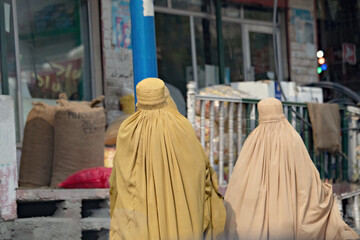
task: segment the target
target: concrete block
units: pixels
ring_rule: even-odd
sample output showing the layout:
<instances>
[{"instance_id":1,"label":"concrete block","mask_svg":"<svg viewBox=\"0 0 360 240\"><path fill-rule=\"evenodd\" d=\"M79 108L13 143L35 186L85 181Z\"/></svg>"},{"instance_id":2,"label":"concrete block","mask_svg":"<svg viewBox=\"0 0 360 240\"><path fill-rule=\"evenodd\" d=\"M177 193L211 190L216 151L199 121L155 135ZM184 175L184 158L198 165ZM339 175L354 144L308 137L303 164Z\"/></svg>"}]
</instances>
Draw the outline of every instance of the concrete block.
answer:
<instances>
[{"instance_id":1,"label":"concrete block","mask_svg":"<svg viewBox=\"0 0 360 240\"><path fill-rule=\"evenodd\" d=\"M67 200L90 199L109 199L109 189L18 189L16 192L16 197L18 201L37 201L41 200L45 201L58 200Z\"/></svg>"},{"instance_id":2,"label":"concrete block","mask_svg":"<svg viewBox=\"0 0 360 240\"><path fill-rule=\"evenodd\" d=\"M81 227L80 223L78 219L60 218L49 218L46 217L42 218L35 218L19 219L15 220L14 225L14 230L13 239L16 240L66 240L73 240L81 239Z\"/></svg>"},{"instance_id":3,"label":"concrete block","mask_svg":"<svg viewBox=\"0 0 360 240\"><path fill-rule=\"evenodd\" d=\"M58 209L56 211L54 215L54 217L70 218L77 219L81 219L81 200L67 200L57 204Z\"/></svg>"},{"instance_id":4,"label":"concrete block","mask_svg":"<svg viewBox=\"0 0 360 240\"><path fill-rule=\"evenodd\" d=\"M94 230L84 231L82 233L82 239L91 239L104 240L108 240L109 238L109 230L104 229L100 231L92 231Z\"/></svg>"},{"instance_id":5,"label":"concrete block","mask_svg":"<svg viewBox=\"0 0 360 240\"><path fill-rule=\"evenodd\" d=\"M12 233L14 225L13 221L1 221L0 219L0 239L3 240L11 240L12 238Z\"/></svg>"},{"instance_id":6,"label":"concrete block","mask_svg":"<svg viewBox=\"0 0 360 240\"><path fill-rule=\"evenodd\" d=\"M85 218L80 220L82 231L91 230L95 230L99 231L103 229L110 229L110 218L98 218L88 217L90 218Z\"/></svg>"},{"instance_id":7,"label":"concrete block","mask_svg":"<svg viewBox=\"0 0 360 240\"><path fill-rule=\"evenodd\" d=\"M82 209L81 213L83 218L93 217L96 218L106 218L110 219L110 212L109 200L89 200L91 201L86 200L84 201L82 201Z\"/></svg>"},{"instance_id":8,"label":"concrete block","mask_svg":"<svg viewBox=\"0 0 360 240\"><path fill-rule=\"evenodd\" d=\"M0 218L7 220L16 219L16 194L15 190L17 186L17 169L16 146L16 134L15 130L14 107L13 101L10 96L6 96L0 95L0 153L1 151L0 160Z\"/></svg>"}]
</instances>

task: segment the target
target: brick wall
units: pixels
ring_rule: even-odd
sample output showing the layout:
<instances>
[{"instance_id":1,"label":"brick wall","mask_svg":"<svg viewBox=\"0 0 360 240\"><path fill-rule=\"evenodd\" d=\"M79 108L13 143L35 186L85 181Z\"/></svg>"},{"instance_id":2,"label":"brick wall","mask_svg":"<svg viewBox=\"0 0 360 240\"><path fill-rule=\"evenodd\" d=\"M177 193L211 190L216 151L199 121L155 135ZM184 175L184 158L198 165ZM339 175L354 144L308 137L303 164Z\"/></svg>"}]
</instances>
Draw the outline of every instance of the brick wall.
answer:
<instances>
[{"instance_id":1,"label":"brick wall","mask_svg":"<svg viewBox=\"0 0 360 240\"><path fill-rule=\"evenodd\" d=\"M292 81L302 84L318 81L317 66L317 59L316 54L317 48L316 21L314 0L305 0L301 1L297 0L289 0L288 5L288 26L290 69L290 76Z\"/></svg>"}]
</instances>

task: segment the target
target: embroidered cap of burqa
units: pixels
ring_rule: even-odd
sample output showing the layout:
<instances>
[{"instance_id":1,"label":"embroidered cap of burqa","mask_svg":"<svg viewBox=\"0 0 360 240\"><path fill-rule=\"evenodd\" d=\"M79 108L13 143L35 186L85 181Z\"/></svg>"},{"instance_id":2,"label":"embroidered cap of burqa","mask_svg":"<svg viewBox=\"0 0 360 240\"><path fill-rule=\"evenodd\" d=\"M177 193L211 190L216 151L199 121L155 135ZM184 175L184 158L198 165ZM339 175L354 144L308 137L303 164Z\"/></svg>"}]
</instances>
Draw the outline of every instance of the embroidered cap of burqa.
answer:
<instances>
[{"instance_id":1,"label":"embroidered cap of burqa","mask_svg":"<svg viewBox=\"0 0 360 240\"><path fill-rule=\"evenodd\" d=\"M141 81L136 88L138 102L137 111L123 122L118 133L116 154L114 160L114 165L110 179L110 212L111 218L110 239L148 239L155 240L162 239L166 240L179 239L189 240L196 239L221 239L225 224L225 210L221 196L217 191L218 186L216 173L212 169L189 121L178 112L170 97L166 97L163 80L154 78L149 78Z\"/></svg>"},{"instance_id":2,"label":"embroidered cap of burqa","mask_svg":"<svg viewBox=\"0 0 360 240\"><path fill-rule=\"evenodd\" d=\"M332 186L321 182L318 171L311 160L300 136L290 124L283 114L282 102L274 98L269 98L258 102L259 118L259 125L248 137L244 144L231 177L225 197L225 203L227 214L225 233L226 239L339 239L355 239L359 237L343 222L334 197L332 193Z\"/></svg>"}]
</instances>

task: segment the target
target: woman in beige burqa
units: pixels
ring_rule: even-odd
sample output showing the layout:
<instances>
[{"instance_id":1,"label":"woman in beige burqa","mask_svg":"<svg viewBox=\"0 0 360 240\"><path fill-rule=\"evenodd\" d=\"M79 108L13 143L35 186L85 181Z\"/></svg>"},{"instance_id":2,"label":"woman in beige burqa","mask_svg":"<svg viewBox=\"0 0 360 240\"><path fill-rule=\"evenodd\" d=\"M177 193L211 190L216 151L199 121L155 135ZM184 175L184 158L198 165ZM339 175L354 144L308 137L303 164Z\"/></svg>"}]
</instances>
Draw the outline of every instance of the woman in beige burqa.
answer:
<instances>
[{"instance_id":1,"label":"woman in beige burqa","mask_svg":"<svg viewBox=\"0 0 360 240\"><path fill-rule=\"evenodd\" d=\"M301 138L284 116L281 102L274 98L269 98L258 102L259 118L259 125L249 136L244 144L236 164L225 197L225 205L227 213L225 232L226 239L341 239L357 239L358 235L344 223L340 215L332 189L331 185L321 182L318 172L309 156Z\"/></svg>"},{"instance_id":2,"label":"woman in beige burqa","mask_svg":"<svg viewBox=\"0 0 360 240\"><path fill-rule=\"evenodd\" d=\"M225 210L222 198L218 192L217 175L211 167L202 147L196 136L193 128L187 119L180 114L166 89L163 81L155 78L149 78L141 81L136 88L138 102L137 111L125 120L121 125L118 133L116 154L110 179L110 212L111 218L110 239L147 240L172 240L179 239L184 240L221 239L225 223Z\"/></svg>"}]
</instances>

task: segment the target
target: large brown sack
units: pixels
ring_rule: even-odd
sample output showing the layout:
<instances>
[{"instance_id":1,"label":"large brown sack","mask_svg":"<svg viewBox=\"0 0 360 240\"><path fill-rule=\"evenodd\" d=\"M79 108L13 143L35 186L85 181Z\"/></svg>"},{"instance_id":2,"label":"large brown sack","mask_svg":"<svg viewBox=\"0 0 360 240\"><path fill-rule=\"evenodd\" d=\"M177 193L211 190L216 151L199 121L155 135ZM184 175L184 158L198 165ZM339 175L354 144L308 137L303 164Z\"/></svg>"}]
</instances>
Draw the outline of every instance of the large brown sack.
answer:
<instances>
[{"instance_id":1,"label":"large brown sack","mask_svg":"<svg viewBox=\"0 0 360 240\"><path fill-rule=\"evenodd\" d=\"M129 117L131 115L125 114L115 120L107 129L105 133L105 142L104 140L105 145L110 145L108 146L116 145L117 135L120 127L123 121Z\"/></svg>"},{"instance_id":2,"label":"large brown sack","mask_svg":"<svg viewBox=\"0 0 360 240\"><path fill-rule=\"evenodd\" d=\"M104 141L103 143L106 123L104 109L101 107L96 107L94 106L102 100L97 99L91 102L83 102L79 103L69 102L65 100L59 100L59 104L64 108L56 112L55 116L54 139L54 153L52 175L51 186L55 187L69 176L74 173L82 169L103 166L104 152Z\"/></svg>"},{"instance_id":3,"label":"large brown sack","mask_svg":"<svg viewBox=\"0 0 360 240\"><path fill-rule=\"evenodd\" d=\"M28 115L25 127L20 167L19 187L36 187L49 186L51 178L51 171L53 155L54 122L54 118L57 106L51 106L41 102L33 103L34 106Z\"/></svg>"}]
</instances>

